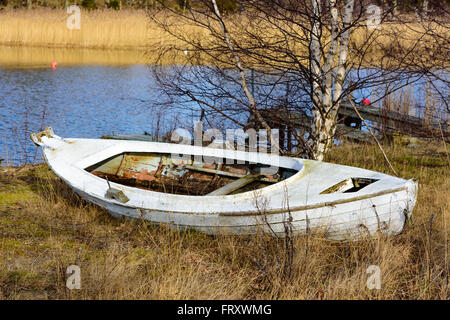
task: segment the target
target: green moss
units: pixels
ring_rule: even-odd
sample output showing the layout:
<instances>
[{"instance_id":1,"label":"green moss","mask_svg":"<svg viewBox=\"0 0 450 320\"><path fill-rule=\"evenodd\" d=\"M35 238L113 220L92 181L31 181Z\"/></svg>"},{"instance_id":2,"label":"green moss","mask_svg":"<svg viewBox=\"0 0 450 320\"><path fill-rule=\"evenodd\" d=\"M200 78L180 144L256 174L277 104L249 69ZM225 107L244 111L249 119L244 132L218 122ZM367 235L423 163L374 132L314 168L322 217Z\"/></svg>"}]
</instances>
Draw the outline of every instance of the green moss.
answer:
<instances>
[{"instance_id":1,"label":"green moss","mask_svg":"<svg viewBox=\"0 0 450 320\"><path fill-rule=\"evenodd\" d=\"M56 178L56 177L52 172L48 166L38 166L34 168L32 169L34 170L29 171L28 175L33 177L36 178L44 180L49 180L52 178Z\"/></svg>"},{"instance_id":2,"label":"green moss","mask_svg":"<svg viewBox=\"0 0 450 320\"><path fill-rule=\"evenodd\" d=\"M140 260L144 258L147 258L154 255L155 254L153 250L145 248L135 248L132 252L128 257L128 261L133 261Z\"/></svg>"},{"instance_id":3,"label":"green moss","mask_svg":"<svg viewBox=\"0 0 450 320\"><path fill-rule=\"evenodd\" d=\"M13 189L9 192L4 190L0 191L0 206L7 206L14 205L21 202L32 199L35 196L32 191L28 187L24 186L15 186L9 189Z\"/></svg>"},{"instance_id":4,"label":"green moss","mask_svg":"<svg viewBox=\"0 0 450 320\"><path fill-rule=\"evenodd\" d=\"M6 251L6 252L21 256L25 254L26 250L26 245L24 241L22 240L4 238L0 243L1 252L2 251Z\"/></svg>"},{"instance_id":5,"label":"green moss","mask_svg":"<svg viewBox=\"0 0 450 320\"><path fill-rule=\"evenodd\" d=\"M438 157L426 156L420 157L408 155L404 155L406 156L395 158L395 161L401 163L409 165L413 167L422 166L432 167L436 167L447 166L448 164L446 159L442 157Z\"/></svg>"},{"instance_id":6,"label":"green moss","mask_svg":"<svg viewBox=\"0 0 450 320\"><path fill-rule=\"evenodd\" d=\"M3 232L18 235L22 235L28 237L35 237L42 238L46 237L50 235L50 231L43 228L36 222L14 217L7 218L0 218L0 228Z\"/></svg>"},{"instance_id":7,"label":"green moss","mask_svg":"<svg viewBox=\"0 0 450 320\"><path fill-rule=\"evenodd\" d=\"M6 277L9 281L14 282L19 282L19 281L24 279L27 277L28 273L27 271L20 270L16 270L14 271L7 271L6 273Z\"/></svg>"}]
</instances>

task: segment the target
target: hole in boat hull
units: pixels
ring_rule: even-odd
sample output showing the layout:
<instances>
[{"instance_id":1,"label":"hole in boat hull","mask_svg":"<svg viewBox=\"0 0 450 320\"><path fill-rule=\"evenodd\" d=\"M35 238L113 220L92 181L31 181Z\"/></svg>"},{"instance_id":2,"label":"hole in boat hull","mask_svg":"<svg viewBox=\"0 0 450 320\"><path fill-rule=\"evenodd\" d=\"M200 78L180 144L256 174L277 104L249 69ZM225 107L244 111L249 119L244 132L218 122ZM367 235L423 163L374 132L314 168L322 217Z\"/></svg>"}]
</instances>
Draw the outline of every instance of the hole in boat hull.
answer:
<instances>
[{"instance_id":1,"label":"hole in boat hull","mask_svg":"<svg viewBox=\"0 0 450 320\"><path fill-rule=\"evenodd\" d=\"M343 193L351 193L356 192L377 181L379 180L377 179L363 178L349 178L347 179L342 181L328 188L320 193L320 194Z\"/></svg>"}]
</instances>

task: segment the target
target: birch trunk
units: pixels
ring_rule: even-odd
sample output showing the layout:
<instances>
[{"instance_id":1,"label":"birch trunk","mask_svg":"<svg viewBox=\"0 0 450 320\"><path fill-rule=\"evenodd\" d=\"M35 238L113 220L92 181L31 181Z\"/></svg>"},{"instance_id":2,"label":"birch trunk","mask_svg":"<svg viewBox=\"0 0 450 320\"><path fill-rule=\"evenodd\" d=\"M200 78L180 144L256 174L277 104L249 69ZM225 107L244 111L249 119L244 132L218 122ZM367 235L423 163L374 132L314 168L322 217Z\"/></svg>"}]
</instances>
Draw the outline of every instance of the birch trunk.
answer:
<instances>
[{"instance_id":1,"label":"birch trunk","mask_svg":"<svg viewBox=\"0 0 450 320\"><path fill-rule=\"evenodd\" d=\"M348 56L348 52L350 32L350 27L352 20L354 4L354 0L348 0L346 6L344 14L343 29L344 31L341 36L338 67L335 86L334 99L335 104L340 98L342 93L343 85L345 79L347 58Z\"/></svg>"},{"instance_id":2,"label":"birch trunk","mask_svg":"<svg viewBox=\"0 0 450 320\"><path fill-rule=\"evenodd\" d=\"M317 160L322 161L325 155L332 146L336 127L337 116L340 105L341 96L346 72L346 64L347 60L350 31L349 27L352 20L354 4L354 0L347 0L345 7L344 14L343 23L340 36L338 65L337 65L335 78L333 82L334 70L332 66L336 54L336 50L338 30L338 14L335 0L329 0L332 27L330 47L327 56L322 77L324 84L323 93L319 103L314 100L320 90L316 90L316 86L320 87L319 81L315 86L313 82L313 102L315 109L314 113L313 132L315 136L313 157ZM312 29L311 44L312 54L319 50L319 60L316 55L311 56L313 61L320 61L319 41L313 37L314 31L320 25L314 25ZM312 72L315 78L320 79L320 66L316 66L312 64ZM312 6L314 15L319 12L317 0L313 0Z\"/></svg>"},{"instance_id":3,"label":"birch trunk","mask_svg":"<svg viewBox=\"0 0 450 320\"><path fill-rule=\"evenodd\" d=\"M320 112L321 100L322 93L320 88L321 70L320 66L321 62L320 43L319 37L321 24L320 23L320 4L319 0L312 0L312 4L313 16L311 32L310 59L311 68L312 74L312 101L316 110Z\"/></svg>"},{"instance_id":4,"label":"birch trunk","mask_svg":"<svg viewBox=\"0 0 450 320\"><path fill-rule=\"evenodd\" d=\"M428 0L424 0L422 6L423 13L421 14L423 14L423 18L426 18L428 14L428 10L429 2Z\"/></svg>"},{"instance_id":5,"label":"birch trunk","mask_svg":"<svg viewBox=\"0 0 450 320\"><path fill-rule=\"evenodd\" d=\"M27 0L27 9L30 9L28 10L32 9L32 0Z\"/></svg>"},{"instance_id":6,"label":"birch trunk","mask_svg":"<svg viewBox=\"0 0 450 320\"><path fill-rule=\"evenodd\" d=\"M313 157L318 160L318 153L319 143L322 130L324 113L322 107L322 92L320 86L320 80L322 77L320 65L321 61L320 46L320 42L319 35L321 26L320 21L320 2L317 0L312 0L312 12L313 14L312 19L310 51L310 63L311 73L312 91L313 115L314 120L312 129L314 136Z\"/></svg>"},{"instance_id":7,"label":"birch trunk","mask_svg":"<svg viewBox=\"0 0 450 320\"><path fill-rule=\"evenodd\" d=\"M331 17L331 37L330 46L328 51L323 73L325 78L325 88L322 101L324 107L327 111L332 105L332 96L333 78L334 70L333 66L337 50L338 24L338 11L336 5L336 0L329 0Z\"/></svg>"}]
</instances>

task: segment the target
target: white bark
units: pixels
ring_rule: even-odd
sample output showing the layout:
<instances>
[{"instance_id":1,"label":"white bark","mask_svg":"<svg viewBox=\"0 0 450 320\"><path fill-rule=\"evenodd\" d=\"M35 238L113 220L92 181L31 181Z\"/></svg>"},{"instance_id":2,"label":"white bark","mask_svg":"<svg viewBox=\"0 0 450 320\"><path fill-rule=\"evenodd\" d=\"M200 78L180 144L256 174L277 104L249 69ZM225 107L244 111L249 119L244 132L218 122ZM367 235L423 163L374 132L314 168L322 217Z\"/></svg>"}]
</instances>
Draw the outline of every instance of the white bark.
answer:
<instances>
[{"instance_id":1,"label":"white bark","mask_svg":"<svg viewBox=\"0 0 450 320\"><path fill-rule=\"evenodd\" d=\"M348 0L345 8L343 26L344 31L341 36L340 48L339 57L338 67L335 86L334 99L334 103L339 99L342 92L343 84L345 76L346 70L346 66L348 54L348 50L350 33L350 27L352 19L353 13L354 4L354 0Z\"/></svg>"},{"instance_id":2,"label":"white bark","mask_svg":"<svg viewBox=\"0 0 450 320\"><path fill-rule=\"evenodd\" d=\"M322 77L321 70L320 66L321 62L320 41L319 36L321 26L320 21L320 4L319 0L312 0L313 18L313 24L311 30L311 45L310 53L311 55L310 59L312 74L312 84L313 90L312 95L312 99L315 107L319 106L321 102L321 98L322 94L319 81Z\"/></svg>"},{"instance_id":3,"label":"white bark","mask_svg":"<svg viewBox=\"0 0 450 320\"><path fill-rule=\"evenodd\" d=\"M318 90L314 87L314 93L313 100L315 109L314 114L314 124L313 131L315 136L314 153L315 159L322 161L326 153L330 148L333 142L333 137L335 132L337 116L340 105L340 101L346 72L346 68L350 31L350 27L353 15L354 0L347 0L345 7L342 28L339 31L338 14L336 4L336 0L329 0L331 19L331 35L330 44L321 79L324 89L319 104L314 99ZM320 43L313 38L314 32L312 32L311 43L312 53L315 53L314 49L319 50ZM333 65L336 55L338 34L340 36L338 64L335 71ZM313 74L318 75L317 70L320 70L320 66L311 65ZM317 0L312 0L313 10L314 14L317 6ZM312 56L312 63L316 61L320 61L320 57ZM332 78L335 73L335 79Z\"/></svg>"},{"instance_id":4,"label":"white bark","mask_svg":"<svg viewBox=\"0 0 450 320\"><path fill-rule=\"evenodd\" d=\"M323 72L325 79L325 90L322 101L324 108L330 108L331 106L333 78L334 69L333 66L337 50L338 24L338 11L336 5L336 0L329 0L330 5L331 21L331 37L329 50L327 54L327 59L324 68Z\"/></svg>"},{"instance_id":5,"label":"white bark","mask_svg":"<svg viewBox=\"0 0 450 320\"><path fill-rule=\"evenodd\" d=\"M422 12L422 17L425 18L426 18L428 14L428 10L429 2L428 0L424 0L422 6L423 14Z\"/></svg>"},{"instance_id":6,"label":"white bark","mask_svg":"<svg viewBox=\"0 0 450 320\"><path fill-rule=\"evenodd\" d=\"M319 138L323 123L323 114L324 116L322 105L322 92L319 80L322 79L322 75L320 66L321 60L320 43L319 34L321 26L319 19L320 17L320 4L319 0L312 0L312 11L313 15L312 20L313 22L311 30L310 56L312 89L313 117L313 129L314 138L313 157L317 159L318 155L317 148L319 144Z\"/></svg>"}]
</instances>

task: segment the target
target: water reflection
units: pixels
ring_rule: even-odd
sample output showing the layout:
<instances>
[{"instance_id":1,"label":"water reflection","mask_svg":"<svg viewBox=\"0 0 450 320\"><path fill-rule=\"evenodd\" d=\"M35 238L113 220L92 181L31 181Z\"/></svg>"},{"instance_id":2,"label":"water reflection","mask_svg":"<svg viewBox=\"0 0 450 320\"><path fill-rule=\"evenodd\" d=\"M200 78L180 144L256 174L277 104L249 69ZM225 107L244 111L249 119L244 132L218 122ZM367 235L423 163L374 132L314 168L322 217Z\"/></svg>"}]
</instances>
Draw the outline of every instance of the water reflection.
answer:
<instances>
[{"instance_id":1,"label":"water reflection","mask_svg":"<svg viewBox=\"0 0 450 320\"><path fill-rule=\"evenodd\" d=\"M99 65L113 66L122 65L144 64L148 62L148 57L143 50L109 50L78 48L58 48L38 47L0 46L0 64L2 68L10 67L15 69L20 68L46 68L50 66L50 62L54 60L61 66Z\"/></svg>"}]
</instances>

